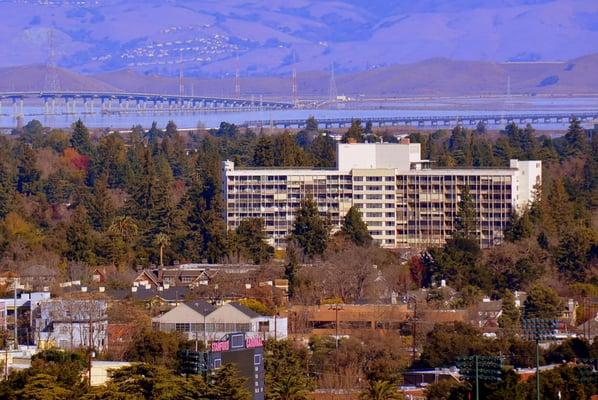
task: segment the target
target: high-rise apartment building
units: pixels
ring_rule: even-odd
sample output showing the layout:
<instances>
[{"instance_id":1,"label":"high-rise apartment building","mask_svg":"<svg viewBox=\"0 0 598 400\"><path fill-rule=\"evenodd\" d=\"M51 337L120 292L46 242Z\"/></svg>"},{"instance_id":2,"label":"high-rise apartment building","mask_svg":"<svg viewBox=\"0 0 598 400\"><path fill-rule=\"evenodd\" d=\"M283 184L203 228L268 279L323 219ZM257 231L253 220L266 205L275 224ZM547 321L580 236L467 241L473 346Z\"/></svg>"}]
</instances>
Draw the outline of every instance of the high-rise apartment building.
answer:
<instances>
[{"instance_id":1,"label":"high-rise apartment building","mask_svg":"<svg viewBox=\"0 0 598 400\"><path fill-rule=\"evenodd\" d=\"M541 161L527 161L511 160L509 168L432 168L430 161L421 159L420 144L407 142L398 144L338 144L336 169L302 169L298 168L236 169L232 161L223 161L223 191L226 204L226 221L229 229L235 229L244 218L262 217L270 243L276 247L284 247L293 226L294 216L302 200L310 198L315 201L320 212L328 217L334 231L340 229L344 217L351 206L358 207L373 239L383 247L421 247L443 244L452 234L461 191L467 187L475 204L480 245L487 247L502 241L504 229L513 210L521 210L533 201L536 187L541 181Z\"/></svg>"}]
</instances>

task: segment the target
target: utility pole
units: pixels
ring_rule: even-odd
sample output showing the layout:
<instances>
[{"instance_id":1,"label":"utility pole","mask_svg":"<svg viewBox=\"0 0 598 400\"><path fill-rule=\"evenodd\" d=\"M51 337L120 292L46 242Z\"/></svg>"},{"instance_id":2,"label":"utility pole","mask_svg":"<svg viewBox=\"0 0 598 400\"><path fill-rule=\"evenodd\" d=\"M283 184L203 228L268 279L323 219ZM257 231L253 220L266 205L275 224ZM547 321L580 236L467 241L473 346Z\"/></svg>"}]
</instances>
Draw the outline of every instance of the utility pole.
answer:
<instances>
[{"instance_id":1,"label":"utility pole","mask_svg":"<svg viewBox=\"0 0 598 400\"><path fill-rule=\"evenodd\" d=\"M339 339L339 311L340 311L344 310L341 304L336 303L330 306L329 305L329 310L334 310L335 312L335 350L336 348L335 355L335 370L338 378L338 361Z\"/></svg>"},{"instance_id":2,"label":"utility pole","mask_svg":"<svg viewBox=\"0 0 598 400\"><path fill-rule=\"evenodd\" d=\"M14 278L13 282L14 284L14 297L13 301L14 311L14 346L15 350L19 350L18 331L18 318L17 297L17 289L19 285L19 278Z\"/></svg>"}]
</instances>

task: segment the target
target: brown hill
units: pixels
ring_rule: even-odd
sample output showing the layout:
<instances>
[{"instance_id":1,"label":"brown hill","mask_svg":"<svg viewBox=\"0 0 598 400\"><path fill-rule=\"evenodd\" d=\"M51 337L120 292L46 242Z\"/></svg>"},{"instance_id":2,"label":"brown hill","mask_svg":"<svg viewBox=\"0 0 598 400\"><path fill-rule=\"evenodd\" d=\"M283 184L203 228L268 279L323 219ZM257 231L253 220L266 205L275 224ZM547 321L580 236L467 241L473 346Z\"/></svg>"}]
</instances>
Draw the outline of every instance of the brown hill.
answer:
<instances>
[{"instance_id":1,"label":"brown hill","mask_svg":"<svg viewBox=\"0 0 598 400\"><path fill-rule=\"evenodd\" d=\"M337 93L352 96L383 97L428 96L501 95L506 93L509 79L511 94L545 94L564 95L588 93L598 93L598 53L565 62L495 63L491 62L457 61L438 58L411 64L399 64L367 71L336 76ZM123 70L88 76L58 69L60 84L62 90L119 90L131 92L162 93L178 93L179 87L178 77L168 77L142 74L132 70ZM25 90L44 90L46 69L42 66L0 68L0 91ZM291 94L291 80L289 76L271 77L241 77L241 92L244 97L262 95L267 98L289 98ZM234 78L213 79L193 78L185 77L184 82L185 93L209 96L234 96ZM298 75L299 97L327 97L329 93L330 77L327 72L305 72Z\"/></svg>"},{"instance_id":2,"label":"brown hill","mask_svg":"<svg viewBox=\"0 0 598 400\"><path fill-rule=\"evenodd\" d=\"M46 78L48 75L48 69L43 65L29 65L25 66L0 68L0 91L4 92L17 91L39 91L47 89ZM65 91L83 91L87 90L94 91L118 91L118 89L107 83L96 79L95 78L59 68L56 68L55 71L59 85L59 89Z\"/></svg>"}]
</instances>

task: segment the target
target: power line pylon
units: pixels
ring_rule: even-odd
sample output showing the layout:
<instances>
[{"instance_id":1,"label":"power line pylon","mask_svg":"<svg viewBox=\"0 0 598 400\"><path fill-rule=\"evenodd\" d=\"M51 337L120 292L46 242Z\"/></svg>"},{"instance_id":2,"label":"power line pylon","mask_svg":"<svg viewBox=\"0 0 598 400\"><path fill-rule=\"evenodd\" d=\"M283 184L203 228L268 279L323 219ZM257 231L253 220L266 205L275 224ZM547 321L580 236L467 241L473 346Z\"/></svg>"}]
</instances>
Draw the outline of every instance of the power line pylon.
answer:
<instances>
[{"instance_id":1,"label":"power line pylon","mask_svg":"<svg viewBox=\"0 0 598 400\"><path fill-rule=\"evenodd\" d=\"M60 83L57 71L56 62L56 56L54 38L54 30L50 28L47 32L48 57L46 65L46 71L44 87L45 91L55 92L60 91Z\"/></svg>"},{"instance_id":2,"label":"power line pylon","mask_svg":"<svg viewBox=\"0 0 598 400\"><path fill-rule=\"evenodd\" d=\"M332 103L336 103L338 94L337 91L336 83L335 78L334 63L335 62L331 63L330 74L329 96L329 101Z\"/></svg>"},{"instance_id":3,"label":"power line pylon","mask_svg":"<svg viewBox=\"0 0 598 400\"><path fill-rule=\"evenodd\" d=\"M237 54L236 58L235 81L235 97L236 99L240 99L241 95L240 74L239 58Z\"/></svg>"},{"instance_id":4,"label":"power line pylon","mask_svg":"<svg viewBox=\"0 0 598 400\"><path fill-rule=\"evenodd\" d=\"M293 56L292 77L291 83L292 89L292 101L295 106L297 106L298 102L298 90L297 81L296 60L296 54L293 50Z\"/></svg>"},{"instance_id":5,"label":"power line pylon","mask_svg":"<svg viewBox=\"0 0 598 400\"><path fill-rule=\"evenodd\" d=\"M185 95L183 76L183 58L182 49L180 50L179 63L179 96L181 97Z\"/></svg>"}]
</instances>

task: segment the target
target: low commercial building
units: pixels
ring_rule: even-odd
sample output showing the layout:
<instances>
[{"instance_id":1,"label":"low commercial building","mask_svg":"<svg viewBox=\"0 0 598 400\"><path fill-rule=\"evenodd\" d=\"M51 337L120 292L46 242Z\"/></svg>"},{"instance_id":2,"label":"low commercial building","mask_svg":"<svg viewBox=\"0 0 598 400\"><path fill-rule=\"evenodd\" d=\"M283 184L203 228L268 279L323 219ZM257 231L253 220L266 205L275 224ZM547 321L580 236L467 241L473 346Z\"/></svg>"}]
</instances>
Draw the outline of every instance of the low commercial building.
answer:
<instances>
[{"instance_id":1,"label":"low commercial building","mask_svg":"<svg viewBox=\"0 0 598 400\"><path fill-rule=\"evenodd\" d=\"M244 218L263 218L270 244L278 248L285 246L301 201L310 198L314 200L321 214L329 218L334 231L340 229L343 219L350 207L354 206L358 208L374 240L382 246L390 248L405 247L423 247L442 244L453 234L456 215L463 191L468 188L476 210L477 236L481 246L487 247L503 241L503 232L514 209L523 209L534 200L536 186L541 183L541 161L527 161L511 160L508 168L432 168L430 161L422 159L420 144L404 141L398 144L377 143L373 144L338 144L336 169L290 169L278 168L256 169L238 169L232 161L223 161L223 193L226 200L226 222L229 229L235 229Z\"/></svg>"},{"instance_id":2,"label":"low commercial building","mask_svg":"<svg viewBox=\"0 0 598 400\"><path fill-rule=\"evenodd\" d=\"M366 304L362 305L348 304L332 304L328 305L308 306L293 306L289 315L292 334L306 334L329 335L349 335L359 332L373 332L398 331L413 315L413 310L409 309L408 304Z\"/></svg>"}]
</instances>

